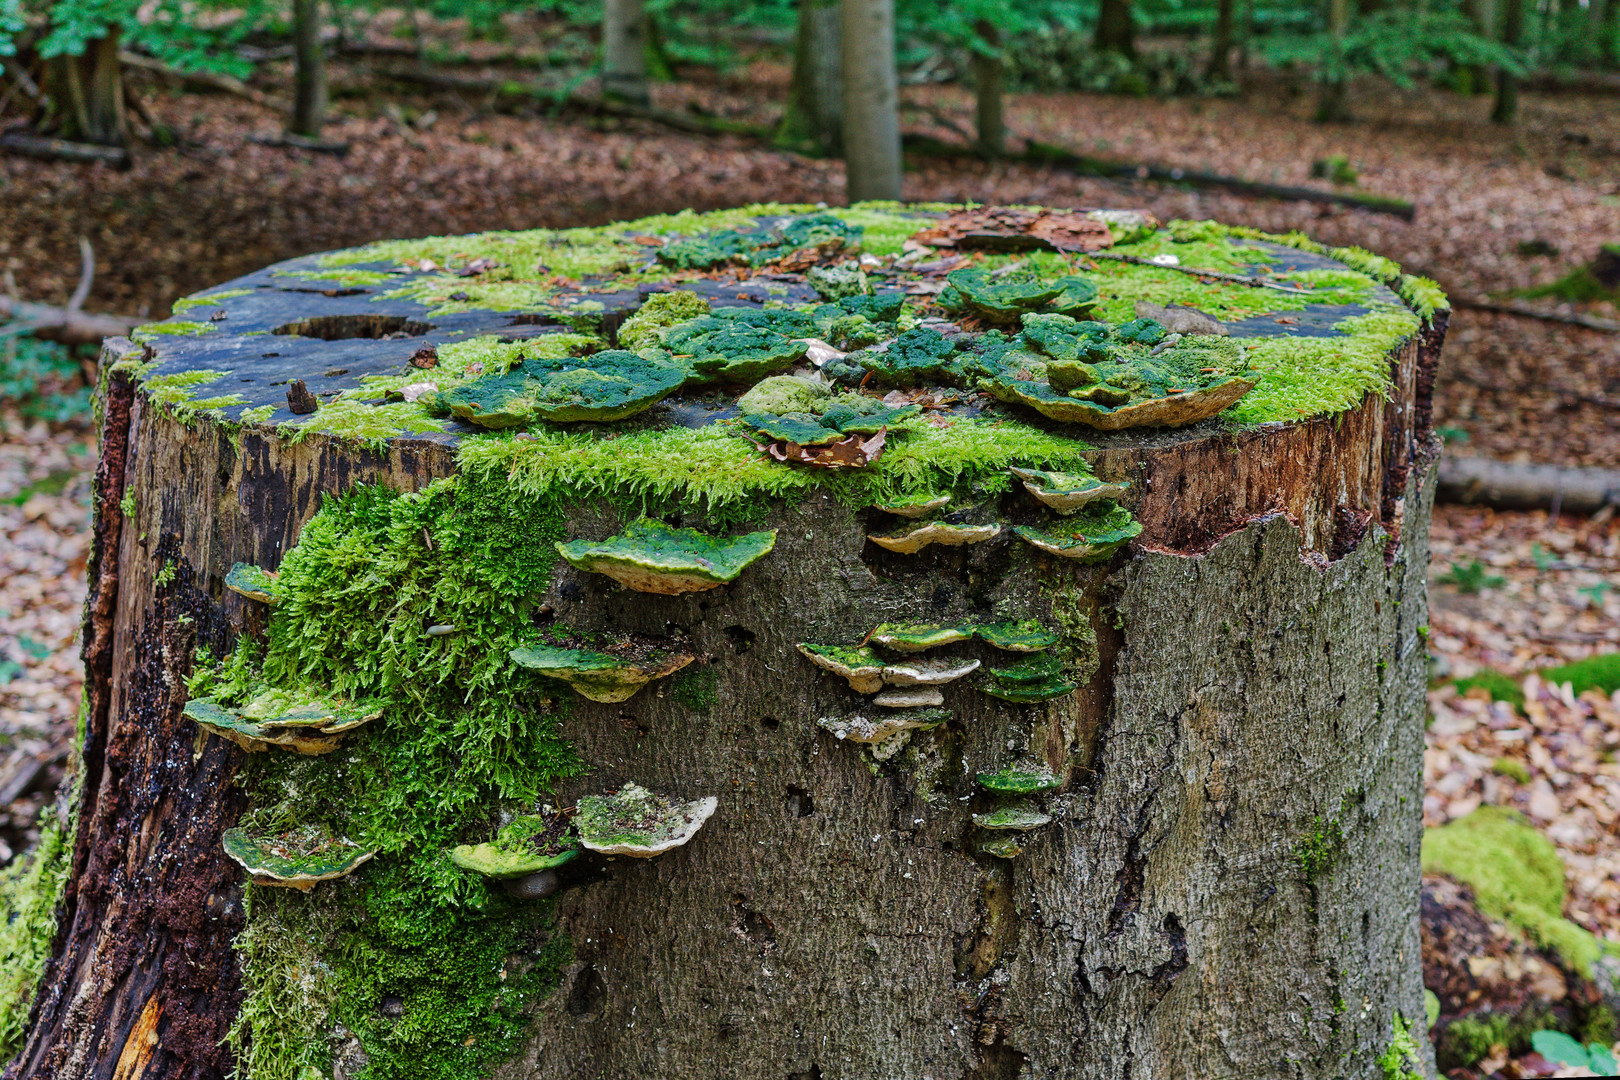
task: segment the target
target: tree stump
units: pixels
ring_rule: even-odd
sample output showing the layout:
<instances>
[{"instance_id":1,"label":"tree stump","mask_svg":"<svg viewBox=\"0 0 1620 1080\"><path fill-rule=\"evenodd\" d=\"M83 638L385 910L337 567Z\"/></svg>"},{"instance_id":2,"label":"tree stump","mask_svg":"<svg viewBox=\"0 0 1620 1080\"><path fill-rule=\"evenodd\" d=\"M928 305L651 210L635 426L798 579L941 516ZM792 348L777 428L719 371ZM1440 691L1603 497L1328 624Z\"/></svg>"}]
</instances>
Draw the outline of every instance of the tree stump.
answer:
<instances>
[{"instance_id":1,"label":"tree stump","mask_svg":"<svg viewBox=\"0 0 1620 1080\"><path fill-rule=\"evenodd\" d=\"M7 1078L101 1078L528 1077L1387 1077L1429 1067L1417 941L1427 533L1436 454L1428 401L1447 312L1433 287L1364 252L1133 213L871 206L842 211L760 207L590 229L398 242L292 261L187 300L174 318L106 345L81 766L56 828L69 840L37 888L62 882L56 921L37 930L43 969Z\"/></svg>"}]
</instances>

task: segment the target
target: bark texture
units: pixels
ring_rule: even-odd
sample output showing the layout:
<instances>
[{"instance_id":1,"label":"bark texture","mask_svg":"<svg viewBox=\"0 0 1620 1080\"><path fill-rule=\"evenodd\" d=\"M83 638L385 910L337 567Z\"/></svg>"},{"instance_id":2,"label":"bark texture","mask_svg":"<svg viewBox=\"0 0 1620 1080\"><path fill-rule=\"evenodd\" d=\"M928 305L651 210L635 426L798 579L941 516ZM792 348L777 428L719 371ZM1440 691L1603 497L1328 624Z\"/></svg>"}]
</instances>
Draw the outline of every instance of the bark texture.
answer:
<instances>
[{"instance_id":1,"label":"bark texture","mask_svg":"<svg viewBox=\"0 0 1620 1080\"><path fill-rule=\"evenodd\" d=\"M790 97L777 136L786 144L805 143L822 153L837 153L841 150L842 130L842 62L840 42L840 6L828 0L801 0Z\"/></svg>"},{"instance_id":2,"label":"bark texture","mask_svg":"<svg viewBox=\"0 0 1620 1080\"><path fill-rule=\"evenodd\" d=\"M321 39L321 24L320 0L295 0L293 9L295 56L295 88L293 109L289 130L294 134L310 138L319 138L327 110L328 93L324 50Z\"/></svg>"},{"instance_id":3,"label":"bark texture","mask_svg":"<svg viewBox=\"0 0 1620 1080\"><path fill-rule=\"evenodd\" d=\"M647 71L646 42L646 24L642 0L607 0L604 6L603 23L603 63L602 86L605 95L637 105L648 105L650 101Z\"/></svg>"},{"instance_id":4,"label":"bark texture","mask_svg":"<svg viewBox=\"0 0 1620 1080\"><path fill-rule=\"evenodd\" d=\"M128 137L124 90L119 55L120 30L110 26L104 35L88 40L82 53L51 58L46 64L45 89L49 97L56 133L64 138L111 146L124 146Z\"/></svg>"},{"instance_id":5,"label":"bark texture","mask_svg":"<svg viewBox=\"0 0 1620 1080\"><path fill-rule=\"evenodd\" d=\"M847 172L848 200L852 203L868 200L898 200L901 196L902 169L898 109L898 80L895 56L893 0L845 0L841 3L843 142Z\"/></svg>"}]
</instances>

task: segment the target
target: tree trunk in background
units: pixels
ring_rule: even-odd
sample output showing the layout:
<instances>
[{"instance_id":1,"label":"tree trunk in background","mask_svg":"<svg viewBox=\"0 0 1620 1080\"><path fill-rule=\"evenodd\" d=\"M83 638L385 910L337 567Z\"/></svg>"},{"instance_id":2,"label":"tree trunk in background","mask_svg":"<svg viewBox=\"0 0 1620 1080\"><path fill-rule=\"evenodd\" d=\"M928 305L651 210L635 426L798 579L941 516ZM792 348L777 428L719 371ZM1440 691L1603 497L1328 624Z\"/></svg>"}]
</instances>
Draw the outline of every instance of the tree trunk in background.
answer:
<instances>
[{"instance_id":1,"label":"tree trunk in background","mask_svg":"<svg viewBox=\"0 0 1620 1080\"><path fill-rule=\"evenodd\" d=\"M600 576L562 568L536 600L584 635L668 635L675 625L718 680L711 702L695 709L652 687L626 703L571 702L566 735L591 773L558 782L559 806L633 780L659 791L719 795L721 807L692 844L655 860L599 860L550 902L573 957L554 992L537 1006L519 1056L491 1067L494 1080L881 1078L1116 1080L1209 1077L1375 1080L1396 1015L1415 1024L1425 1053L1418 919L1429 519L1437 454L1429 400L1444 318L1389 354L1390 386L1340 414L1231 432L1219 425L1088 433L1096 475L1129 482L1141 540L1103 566L1035 555L1012 538L900 557L866 542L883 515L851 509L824 489L762 503L753 527L778 529L775 551L726 588L676 597L624 592ZM412 491L457 470L455 435L393 438L382 453L318 433L294 442L267 425L231 430L203 417L184 423L121 375L107 383L85 634L87 714L74 868L26 1044L6 1080L223 1080L233 1064L220 1042L240 1003L241 872L219 850L244 801L231 784L242 753L180 715L194 649L228 650L238 633L263 634L267 608L222 588L233 562L277 568L326 493L372 482ZM1090 681L1038 706L998 703L962 681L944 689L952 721L883 765L815 724L865 706L795 651L795 642L851 640L879 622L964 621L979 611L1018 613L1090 642ZM1052 818L1011 861L978 852L971 815L991 809L973 774L1015 762L1033 762L1062 779L1043 805ZM366 372L404 363L411 342L358 336L273 361L228 342L184 362L231 369L232 387L321 374L336 352ZM355 301L285 288L272 267L236 285L287 294L276 320L353 311ZM626 523L608 503L569 506L568 536L605 537ZM458 321L456 335L509 332L509 312ZM991 513L1016 515L1022 494L1006 493ZM1009 658L966 644L987 665ZM104 362L131 349L111 341Z\"/></svg>"},{"instance_id":2,"label":"tree trunk in background","mask_svg":"<svg viewBox=\"0 0 1620 1080\"><path fill-rule=\"evenodd\" d=\"M1344 72L1336 70L1328 75L1323 82L1316 117L1319 122L1341 122L1350 119L1346 97L1347 81ZM1350 20L1350 0L1328 0L1328 31L1335 41L1335 50L1348 32Z\"/></svg>"},{"instance_id":3,"label":"tree trunk in background","mask_svg":"<svg viewBox=\"0 0 1620 1080\"><path fill-rule=\"evenodd\" d=\"M1212 30L1211 52L1205 72L1206 78L1212 81L1232 82L1230 55L1233 47L1236 0L1218 0L1216 21Z\"/></svg>"},{"instance_id":4,"label":"tree trunk in background","mask_svg":"<svg viewBox=\"0 0 1620 1080\"><path fill-rule=\"evenodd\" d=\"M843 142L847 173L847 196L850 203L869 200L898 200L902 195L902 165L898 107L898 81L895 56L893 0L841 0L841 47L843 82Z\"/></svg>"},{"instance_id":5,"label":"tree trunk in background","mask_svg":"<svg viewBox=\"0 0 1620 1080\"><path fill-rule=\"evenodd\" d=\"M322 22L319 0L293 0L295 61L295 80L293 110L289 129L291 133L309 138L318 138L325 121L328 104L327 80L324 48L321 38Z\"/></svg>"},{"instance_id":6,"label":"tree trunk in background","mask_svg":"<svg viewBox=\"0 0 1620 1080\"><path fill-rule=\"evenodd\" d=\"M1620 42L1616 39L1620 31L1620 0L1594 0L1591 10L1592 30L1597 38L1599 57L1603 62L1612 66L1620 62Z\"/></svg>"},{"instance_id":7,"label":"tree trunk in background","mask_svg":"<svg viewBox=\"0 0 1620 1080\"><path fill-rule=\"evenodd\" d=\"M987 20L981 20L975 28L982 42L993 52L989 54L973 51L973 67L976 95L976 119L978 147L981 153L991 156L1001 156L1005 151L1007 134L1004 113L1003 67L1000 34L996 27Z\"/></svg>"},{"instance_id":8,"label":"tree trunk in background","mask_svg":"<svg viewBox=\"0 0 1620 1080\"><path fill-rule=\"evenodd\" d=\"M102 145L123 146L128 136L121 65L118 57L121 29L111 25L102 36L88 41L83 54L57 56L46 61L44 90L51 102L51 119L57 135L63 138Z\"/></svg>"},{"instance_id":9,"label":"tree trunk in background","mask_svg":"<svg viewBox=\"0 0 1620 1080\"><path fill-rule=\"evenodd\" d=\"M1101 0L1094 40L1095 49L1100 52L1114 52L1130 58L1135 58L1134 33L1134 21L1129 0Z\"/></svg>"},{"instance_id":10,"label":"tree trunk in background","mask_svg":"<svg viewBox=\"0 0 1620 1080\"><path fill-rule=\"evenodd\" d=\"M1492 122L1503 125L1511 125L1517 121L1519 93L1519 78L1508 70L1498 70L1497 75L1496 97L1492 115ZM1504 0L1502 11L1502 42L1511 47L1518 47L1522 42L1524 27L1524 0Z\"/></svg>"},{"instance_id":11,"label":"tree trunk in background","mask_svg":"<svg viewBox=\"0 0 1620 1080\"><path fill-rule=\"evenodd\" d=\"M604 96L642 106L650 103L647 70L646 24L642 0L605 0L603 19L603 47L602 88Z\"/></svg>"},{"instance_id":12,"label":"tree trunk in background","mask_svg":"<svg viewBox=\"0 0 1620 1080\"><path fill-rule=\"evenodd\" d=\"M800 0L795 59L789 99L776 135L778 141L786 146L807 145L822 154L836 154L841 151L842 129L842 65L840 34L840 11L838 0Z\"/></svg>"},{"instance_id":13,"label":"tree trunk in background","mask_svg":"<svg viewBox=\"0 0 1620 1080\"><path fill-rule=\"evenodd\" d=\"M1496 32L1493 6L1489 0L1464 0L1464 10L1477 32L1486 37L1495 38ZM1487 92L1490 84L1490 73L1488 67L1482 64L1464 65L1462 70L1466 79L1466 92L1473 95L1483 94Z\"/></svg>"}]
</instances>

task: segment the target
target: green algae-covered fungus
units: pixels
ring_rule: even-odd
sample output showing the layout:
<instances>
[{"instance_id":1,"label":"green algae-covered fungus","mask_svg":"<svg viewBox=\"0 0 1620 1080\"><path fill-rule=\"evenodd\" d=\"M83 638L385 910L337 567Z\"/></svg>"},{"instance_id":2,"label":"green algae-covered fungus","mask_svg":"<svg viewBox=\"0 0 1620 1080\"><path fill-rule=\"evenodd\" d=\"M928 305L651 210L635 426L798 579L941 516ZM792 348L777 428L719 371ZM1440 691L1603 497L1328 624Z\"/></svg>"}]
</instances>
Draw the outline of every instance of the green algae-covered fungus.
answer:
<instances>
[{"instance_id":1,"label":"green algae-covered fungus","mask_svg":"<svg viewBox=\"0 0 1620 1080\"><path fill-rule=\"evenodd\" d=\"M650 858L686 844L717 809L718 798L711 796L687 802L653 793L631 781L614 794L580 798L574 826L584 847L600 854Z\"/></svg>"},{"instance_id":2,"label":"green algae-covered fungus","mask_svg":"<svg viewBox=\"0 0 1620 1080\"><path fill-rule=\"evenodd\" d=\"M1109 500L1086 507L1059 523L1042 528L1018 525L1014 530L1015 534L1041 551L1066 558L1087 562L1104 560L1141 533L1142 527L1126 509Z\"/></svg>"},{"instance_id":3,"label":"green algae-covered fungus","mask_svg":"<svg viewBox=\"0 0 1620 1080\"><path fill-rule=\"evenodd\" d=\"M642 518L632 523L622 534L603 541L579 540L555 545L564 559L577 568L607 576L636 591L666 595L674 595L709 590L734 581L742 571L774 549L776 530L756 532L734 537L715 537L691 528L674 528L656 519Z\"/></svg>"},{"instance_id":4,"label":"green algae-covered fungus","mask_svg":"<svg viewBox=\"0 0 1620 1080\"><path fill-rule=\"evenodd\" d=\"M1027 469L1012 467L1009 471L1022 482L1024 487L1034 498L1062 515L1069 515L1098 499L1118 499L1124 495L1129 486L1129 481L1108 482L1091 475Z\"/></svg>"},{"instance_id":5,"label":"green algae-covered fungus","mask_svg":"<svg viewBox=\"0 0 1620 1080\"><path fill-rule=\"evenodd\" d=\"M958 546L980 543L992 539L1001 533L1001 524L962 525L933 521L919 526L907 527L888 534L869 534L868 539L879 546L901 554L915 554L931 544Z\"/></svg>"},{"instance_id":6,"label":"green algae-covered fungus","mask_svg":"<svg viewBox=\"0 0 1620 1080\"><path fill-rule=\"evenodd\" d=\"M954 386L960 379L953 367L956 345L936 330L928 327L917 327L903 333L885 345L864 350L852 356L851 361L864 367L879 385L893 387L911 387L932 382L946 382Z\"/></svg>"},{"instance_id":7,"label":"green algae-covered fungus","mask_svg":"<svg viewBox=\"0 0 1620 1080\"><path fill-rule=\"evenodd\" d=\"M950 714L943 709L933 708L891 712L870 718L859 715L822 717L817 719L817 725L841 740L876 746L891 743L897 738L918 730L933 730L950 720Z\"/></svg>"},{"instance_id":8,"label":"green algae-covered fungus","mask_svg":"<svg viewBox=\"0 0 1620 1080\"><path fill-rule=\"evenodd\" d=\"M975 631L977 636L992 647L1006 651L1025 653L1040 652L1058 643L1062 639L1058 633L1047 628L1037 620L1027 619L978 626Z\"/></svg>"},{"instance_id":9,"label":"green algae-covered fungus","mask_svg":"<svg viewBox=\"0 0 1620 1080\"><path fill-rule=\"evenodd\" d=\"M1042 653L1008 667L987 669L988 678L982 686L984 692L994 697L1014 703L1027 704L1048 700L1073 692L1077 687L1076 683L1069 681L1061 661L1048 653Z\"/></svg>"},{"instance_id":10,"label":"green algae-covered fungus","mask_svg":"<svg viewBox=\"0 0 1620 1080\"><path fill-rule=\"evenodd\" d=\"M649 682L669 675L691 663L694 658L691 654L653 655L640 660L624 659L604 653L537 645L512 649L509 654L512 661L521 667L567 683L578 693L589 700L602 703L618 703L629 699Z\"/></svg>"},{"instance_id":11,"label":"green algae-covered fungus","mask_svg":"<svg viewBox=\"0 0 1620 1080\"><path fill-rule=\"evenodd\" d=\"M246 705L232 710L206 698L187 701L182 714L207 730L249 751L262 751L272 747L281 747L305 755L316 756L334 751L341 742L339 736L378 718L382 711L370 707L330 702L320 698L272 691L260 694Z\"/></svg>"},{"instance_id":12,"label":"green algae-covered fungus","mask_svg":"<svg viewBox=\"0 0 1620 1080\"><path fill-rule=\"evenodd\" d=\"M665 353L650 350L643 354L622 350L608 350L583 358L528 358L503 375L487 375L437 395L437 405L478 426L495 429L526 426L537 419L558 422L619 420L642 411L669 395L687 381L691 371Z\"/></svg>"},{"instance_id":13,"label":"green algae-covered fungus","mask_svg":"<svg viewBox=\"0 0 1620 1080\"><path fill-rule=\"evenodd\" d=\"M780 259L801 249L814 247L827 251L841 251L859 247L863 226L849 224L832 214L816 214L786 218L762 227L744 230L728 229L667 242L656 251L660 262L681 269L702 269L728 263L757 266Z\"/></svg>"},{"instance_id":14,"label":"green algae-covered fungus","mask_svg":"<svg viewBox=\"0 0 1620 1080\"><path fill-rule=\"evenodd\" d=\"M808 414L819 417L832 403L833 390L827 383L793 375L780 375L765 378L737 399L737 407L743 415L757 414L780 417L792 414Z\"/></svg>"},{"instance_id":15,"label":"green algae-covered fungus","mask_svg":"<svg viewBox=\"0 0 1620 1080\"><path fill-rule=\"evenodd\" d=\"M329 836L316 829L308 827L275 835L260 834L245 828L227 828L221 839L226 854L247 870L254 884L295 888L306 892L319 882L346 877L377 853L346 839Z\"/></svg>"},{"instance_id":16,"label":"green algae-covered fungus","mask_svg":"<svg viewBox=\"0 0 1620 1080\"><path fill-rule=\"evenodd\" d=\"M937 647L971 639L975 631L973 625L961 624L952 625L911 623L884 623L873 629L862 644L876 644L895 651L908 653L923 651Z\"/></svg>"},{"instance_id":17,"label":"green algae-covered fungus","mask_svg":"<svg viewBox=\"0 0 1620 1080\"><path fill-rule=\"evenodd\" d=\"M1015 270L1009 273L1002 273L982 268L966 268L953 271L947 277L948 282L960 295L967 308L987 321L999 324L1016 325L1022 314L1039 310L1063 293L1065 287L1054 280L1043 279L1039 273L1027 270Z\"/></svg>"},{"instance_id":18,"label":"green algae-covered fungus","mask_svg":"<svg viewBox=\"0 0 1620 1080\"><path fill-rule=\"evenodd\" d=\"M815 665L846 679L853 690L863 694L874 694L882 688L884 661L871 648L799 643L796 648Z\"/></svg>"},{"instance_id":19,"label":"green algae-covered fungus","mask_svg":"<svg viewBox=\"0 0 1620 1080\"><path fill-rule=\"evenodd\" d=\"M671 290L652 294L642 306L621 325L617 333L619 347L634 351L661 346L663 332L674 326L709 314L711 309L708 301L688 290Z\"/></svg>"},{"instance_id":20,"label":"green algae-covered fungus","mask_svg":"<svg viewBox=\"0 0 1620 1080\"><path fill-rule=\"evenodd\" d=\"M1062 785L1062 779L1051 772L1022 770L1013 767L993 772L979 772L975 780L981 788L995 795L1010 796L1032 795L1055 790Z\"/></svg>"},{"instance_id":21,"label":"green algae-covered fungus","mask_svg":"<svg viewBox=\"0 0 1620 1080\"><path fill-rule=\"evenodd\" d=\"M978 842L977 849L980 853L1003 859L1014 859L1023 854L1023 840L1020 832L996 832Z\"/></svg>"},{"instance_id":22,"label":"green algae-covered fungus","mask_svg":"<svg viewBox=\"0 0 1620 1080\"><path fill-rule=\"evenodd\" d=\"M225 579L225 587L249 599L272 604L277 603L276 588L277 574L254 565L240 562L233 565Z\"/></svg>"},{"instance_id":23,"label":"green algae-covered fungus","mask_svg":"<svg viewBox=\"0 0 1620 1080\"><path fill-rule=\"evenodd\" d=\"M493 841L471 845L459 845L450 852L451 861L459 868L496 880L515 879L563 865L575 857L579 849L577 842L557 828L567 824L560 814L548 815L521 815L501 829Z\"/></svg>"},{"instance_id":24,"label":"green algae-covered fungus","mask_svg":"<svg viewBox=\"0 0 1620 1080\"><path fill-rule=\"evenodd\" d=\"M815 412L794 412L783 415L747 412L742 415L742 422L767 440L810 446L826 445L853 435L874 435L915 415L921 410L917 405L885 406L876 400L859 394L848 393L831 398Z\"/></svg>"},{"instance_id":25,"label":"green algae-covered fungus","mask_svg":"<svg viewBox=\"0 0 1620 1080\"><path fill-rule=\"evenodd\" d=\"M690 367L689 381L694 384L713 382L728 385L751 385L761 379L782 372L805 357L809 345L777 330L715 315L708 315L678 325L663 333L664 346Z\"/></svg>"},{"instance_id":26,"label":"green algae-covered fungus","mask_svg":"<svg viewBox=\"0 0 1620 1080\"><path fill-rule=\"evenodd\" d=\"M1033 806L1019 802L1011 802L988 813L971 815L974 825L982 829L998 831L1025 831L1049 824L1053 819L1050 815Z\"/></svg>"},{"instance_id":27,"label":"green algae-covered fungus","mask_svg":"<svg viewBox=\"0 0 1620 1080\"><path fill-rule=\"evenodd\" d=\"M904 499L880 503L876 507L879 511L910 519L915 519L925 517L942 509L951 502L952 497L948 494L935 495L923 492Z\"/></svg>"}]
</instances>

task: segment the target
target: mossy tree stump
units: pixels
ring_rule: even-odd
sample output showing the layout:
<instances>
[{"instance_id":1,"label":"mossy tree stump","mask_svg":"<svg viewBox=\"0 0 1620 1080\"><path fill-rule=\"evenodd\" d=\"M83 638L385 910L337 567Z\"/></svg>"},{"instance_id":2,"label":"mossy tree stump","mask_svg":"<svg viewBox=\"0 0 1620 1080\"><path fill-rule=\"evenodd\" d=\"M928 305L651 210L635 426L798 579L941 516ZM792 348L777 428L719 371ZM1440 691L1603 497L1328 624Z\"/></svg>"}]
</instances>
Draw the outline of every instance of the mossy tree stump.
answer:
<instances>
[{"instance_id":1,"label":"mossy tree stump","mask_svg":"<svg viewBox=\"0 0 1620 1080\"><path fill-rule=\"evenodd\" d=\"M329 1077L1380 1077L1426 1066L1417 928L1427 529L1436 447L1427 402L1446 314L1431 286L1366 253L1146 216L867 205L846 211L759 207L595 229L398 242L282 264L187 301L175 318L107 345L87 645L86 723L57 926L9 1078Z\"/></svg>"}]
</instances>

